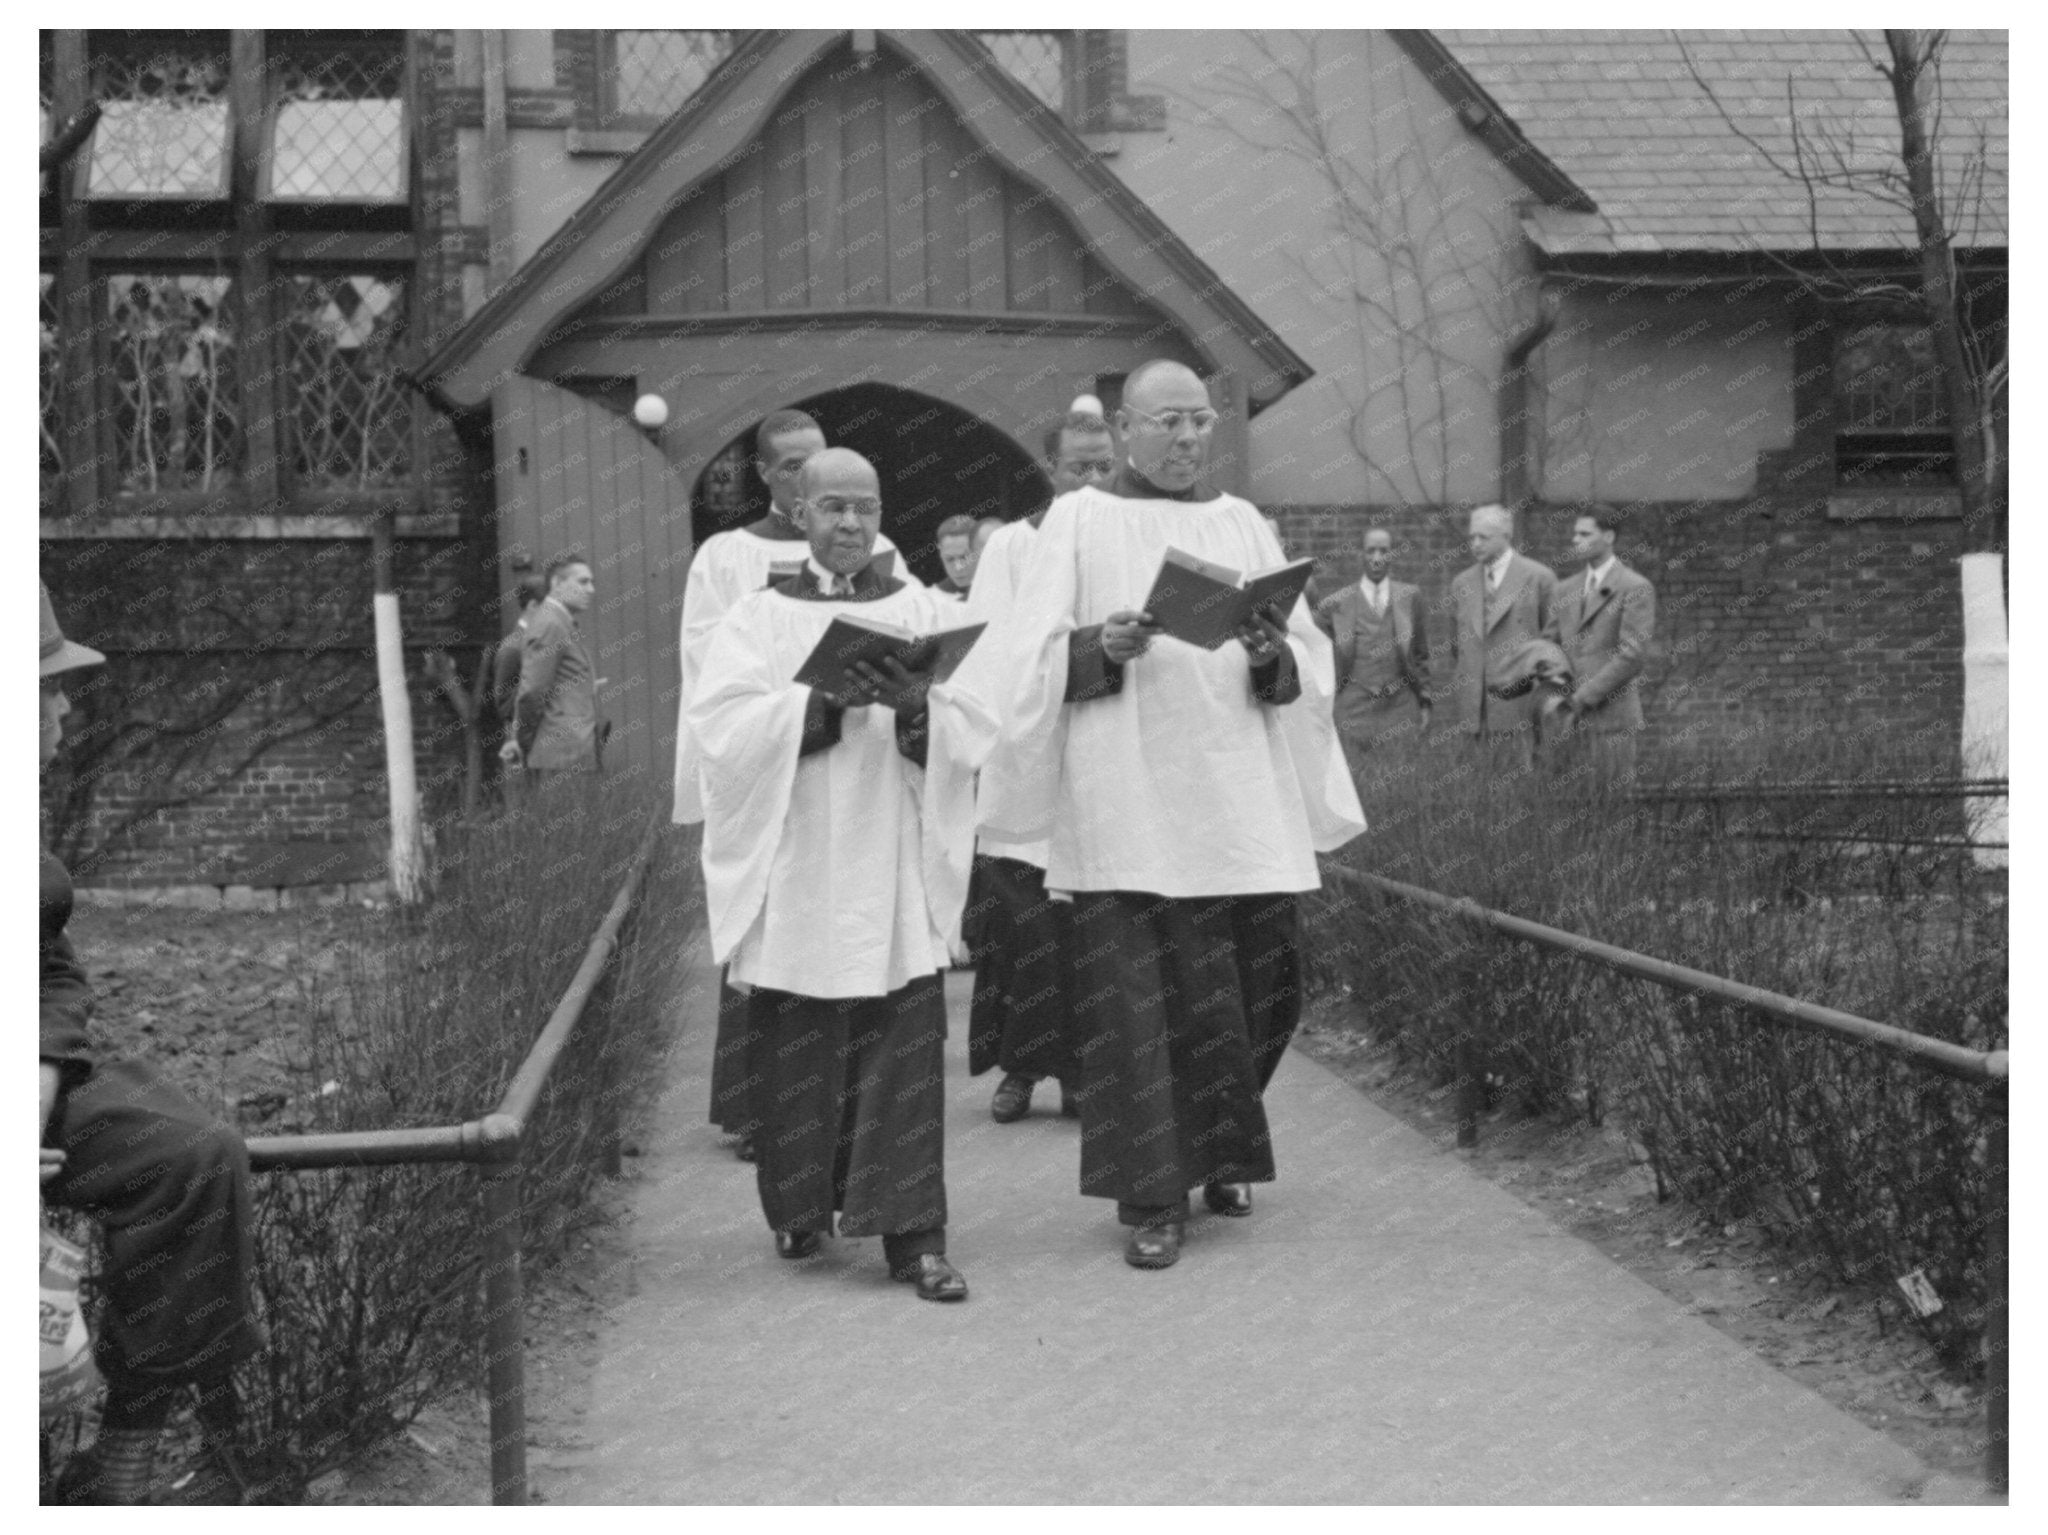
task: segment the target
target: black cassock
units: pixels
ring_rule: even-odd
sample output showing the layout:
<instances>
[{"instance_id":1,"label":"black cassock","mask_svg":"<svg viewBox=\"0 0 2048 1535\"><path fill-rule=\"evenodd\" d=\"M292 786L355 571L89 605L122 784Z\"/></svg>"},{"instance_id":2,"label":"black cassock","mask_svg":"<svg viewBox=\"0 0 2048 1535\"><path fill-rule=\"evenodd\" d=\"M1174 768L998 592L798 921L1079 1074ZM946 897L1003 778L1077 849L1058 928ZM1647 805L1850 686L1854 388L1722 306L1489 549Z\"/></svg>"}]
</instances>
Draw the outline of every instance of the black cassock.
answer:
<instances>
[{"instance_id":1,"label":"black cassock","mask_svg":"<svg viewBox=\"0 0 2048 1535\"><path fill-rule=\"evenodd\" d=\"M1181 1202L1191 1188L1209 1182L1264 1182L1276 1176L1262 1095L1298 1023L1300 1008L1299 907L1293 894L1183 899L1112 891L1076 895L1076 988L1081 1010L1081 1193L1116 1200L1127 1225Z\"/></svg>"},{"instance_id":2,"label":"black cassock","mask_svg":"<svg viewBox=\"0 0 2048 1535\"><path fill-rule=\"evenodd\" d=\"M941 975L920 976L884 998L816 999L759 987L752 992L749 1012L763 1077L753 1101L762 1118L757 1137L757 1179L762 1207L771 1230L832 1232L836 1211L839 1236L913 1237L888 1244L892 1263L923 1251L942 1252L946 1210L943 1168L945 1002ZM928 1232L938 1239L924 1246L913 1238Z\"/></svg>"},{"instance_id":3,"label":"black cassock","mask_svg":"<svg viewBox=\"0 0 2048 1535\"><path fill-rule=\"evenodd\" d=\"M994 1068L1038 1078L1056 1078L1071 1088L1079 1086L1078 1060L1072 983L1072 902L1054 900L1047 894L1043 871L1026 862L1001 856L977 855L969 906L981 917L974 945L976 972L969 1027L969 1071L976 1076Z\"/></svg>"}]
</instances>

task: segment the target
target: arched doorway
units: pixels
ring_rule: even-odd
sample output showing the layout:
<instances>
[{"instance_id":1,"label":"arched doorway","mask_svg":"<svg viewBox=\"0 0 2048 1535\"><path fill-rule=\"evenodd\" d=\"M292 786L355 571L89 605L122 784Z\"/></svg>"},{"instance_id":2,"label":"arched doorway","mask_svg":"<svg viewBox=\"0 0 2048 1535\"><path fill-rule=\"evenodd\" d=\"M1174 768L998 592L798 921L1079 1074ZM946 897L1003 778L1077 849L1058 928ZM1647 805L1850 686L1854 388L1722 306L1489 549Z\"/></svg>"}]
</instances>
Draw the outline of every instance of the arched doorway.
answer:
<instances>
[{"instance_id":1,"label":"arched doorway","mask_svg":"<svg viewBox=\"0 0 2048 1535\"><path fill-rule=\"evenodd\" d=\"M875 465L882 484L883 528L921 580L936 582L944 573L936 551L935 530L947 517L960 514L1013 520L1037 510L1051 497L1051 483L1037 463L1007 434L948 401L889 385L861 382L792 403L818 420L829 444L854 449ZM697 545L712 534L756 520L768 507L768 492L752 466L753 424L716 453L696 482L692 495L693 536Z\"/></svg>"}]
</instances>

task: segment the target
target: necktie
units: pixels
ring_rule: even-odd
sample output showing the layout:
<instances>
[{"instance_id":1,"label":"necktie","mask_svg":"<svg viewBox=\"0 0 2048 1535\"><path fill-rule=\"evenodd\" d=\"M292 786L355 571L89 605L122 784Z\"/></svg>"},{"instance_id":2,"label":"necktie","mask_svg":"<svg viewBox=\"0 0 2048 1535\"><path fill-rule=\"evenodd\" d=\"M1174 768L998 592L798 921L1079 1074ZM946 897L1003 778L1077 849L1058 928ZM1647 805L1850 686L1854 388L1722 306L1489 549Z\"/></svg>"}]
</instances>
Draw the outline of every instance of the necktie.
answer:
<instances>
[{"instance_id":1,"label":"necktie","mask_svg":"<svg viewBox=\"0 0 2048 1535\"><path fill-rule=\"evenodd\" d=\"M1589 607L1598 593L1598 581L1590 570L1587 576L1585 588L1585 602Z\"/></svg>"},{"instance_id":2,"label":"necktie","mask_svg":"<svg viewBox=\"0 0 2048 1535\"><path fill-rule=\"evenodd\" d=\"M1385 602L1384 597L1385 589L1383 583L1374 583L1371 588L1371 605L1375 616L1384 616Z\"/></svg>"},{"instance_id":3,"label":"necktie","mask_svg":"<svg viewBox=\"0 0 2048 1535\"><path fill-rule=\"evenodd\" d=\"M841 574L835 574L833 580L832 596L852 596L853 587L850 578Z\"/></svg>"},{"instance_id":4,"label":"necktie","mask_svg":"<svg viewBox=\"0 0 2048 1535\"><path fill-rule=\"evenodd\" d=\"M1500 573L1498 568L1490 566L1487 571L1487 589L1490 594L1497 591L1500 581Z\"/></svg>"}]
</instances>

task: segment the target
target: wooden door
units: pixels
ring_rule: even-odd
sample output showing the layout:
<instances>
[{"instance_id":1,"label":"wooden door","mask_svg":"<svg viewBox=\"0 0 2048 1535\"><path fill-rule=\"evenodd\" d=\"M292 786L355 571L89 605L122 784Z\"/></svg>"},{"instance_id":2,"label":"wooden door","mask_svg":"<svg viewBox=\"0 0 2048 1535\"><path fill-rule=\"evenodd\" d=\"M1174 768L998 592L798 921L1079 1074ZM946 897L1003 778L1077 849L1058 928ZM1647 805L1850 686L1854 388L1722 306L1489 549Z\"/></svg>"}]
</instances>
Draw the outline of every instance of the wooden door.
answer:
<instances>
[{"instance_id":1,"label":"wooden door","mask_svg":"<svg viewBox=\"0 0 2048 1535\"><path fill-rule=\"evenodd\" d=\"M625 416L559 386L522 376L503 384L493 397L501 591L508 594L526 571L540 572L562 551L579 551L591 565L597 597L581 621L601 679L597 713L612 726L604 760L606 773L665 784L671 776L679 685L678 634L683 582L691 550L690 489L653 444ZM516 603L508 597L501 628L509 633L516 618Z\"/></svg>"}]
</instances>

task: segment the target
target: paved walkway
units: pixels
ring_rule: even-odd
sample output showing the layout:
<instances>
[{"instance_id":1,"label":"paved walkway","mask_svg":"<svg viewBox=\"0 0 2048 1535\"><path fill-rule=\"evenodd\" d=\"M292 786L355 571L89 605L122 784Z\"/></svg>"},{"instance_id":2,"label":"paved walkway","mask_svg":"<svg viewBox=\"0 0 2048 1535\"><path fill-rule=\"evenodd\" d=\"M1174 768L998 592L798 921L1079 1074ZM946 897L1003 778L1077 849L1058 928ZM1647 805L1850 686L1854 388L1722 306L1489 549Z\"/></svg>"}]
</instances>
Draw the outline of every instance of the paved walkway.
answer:
<instances>
[{"instance_id":1,"label":"paved walkway","mask_svg":"<svg viewBox=\"0 0 2048 1535\"><path fill-rule=\"evenodd\" d=\"M747 1169L706 1126L712 977L699 963L670 1093L642 1135L632 1293L611 1318L584 1431L590 1450L551 1458L543 1477L552 1503L1857 1503L1978 1501L1978 1488L1931 1473L1906 1450L1844 1415L1463 1165L1298 1052L1285 1061L1267 1098L1281 1172L1248 1220L1197 1219L1178 1267L1145 1273L1126 1266L1112 1208L1076 1194L1078 1129L1045 1088L1026 1122L997 1127L985 1112L995 1078L965 1075L965 980L950 985L948 1124L949 1253L973 1287L965 1305L933 1306L887 1280L878 1239L828 1242L822 1261L796 1266L775 1258Z\"/></svg>"}]
</instances>

